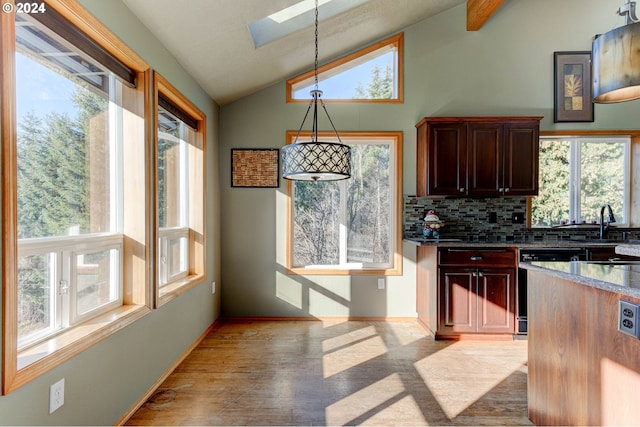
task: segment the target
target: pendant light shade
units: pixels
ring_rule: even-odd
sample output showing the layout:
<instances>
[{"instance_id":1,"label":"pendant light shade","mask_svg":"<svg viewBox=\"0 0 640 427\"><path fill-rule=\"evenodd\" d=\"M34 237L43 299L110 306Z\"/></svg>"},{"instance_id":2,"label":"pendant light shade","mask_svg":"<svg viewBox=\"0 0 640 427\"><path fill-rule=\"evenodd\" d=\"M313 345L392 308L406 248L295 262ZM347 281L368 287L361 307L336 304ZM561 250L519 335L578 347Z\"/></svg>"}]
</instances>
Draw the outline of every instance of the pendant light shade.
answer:
<instances>
[{"instance_id":1,"label":"pendant light shade","mask_svg":"<svg viewBox=\"0 0 640 427\"><path fill-rule=\"evenodd\" d=\"M639 20L635 17L635 2L627 1L617 12L626 17L626 25L612 30L596 38L593 43L592 54L593 92L593 103L614 103L628 101L640 98L640 23L635 23Z\"/></svg>"},{"instance_id":2,"label":"pendant light shade","mask_svg":"<svg viewBox=\"0 0 640 427\"><path fill-rule=\"evenodd\" d=\"M318 0L315 0L315 65L314 69L315 83L315 89L311 91L311 101L308 107L302 123L293 143L282 147L282 174L284 179L307 181L336 181L350 178L351 172L351 151L348 145L342 144L337 131L321 99L322 91L318 90ZM338 142L318 141L318 107L320 103L334 131ZM298 141L302 129L313 106L311 141Z\"/></svg>"},{"instance_id":3,"label":"pendant light shade","mask_svg":"<svg viewBox=\"0 0 640 427\"><path fill-rule=\"evenodd\" d=\"M283 178L293 180L324 181L332 181L346 179L350 178L350 147L344 144L329 142L298 142L282 147Z\"/></svg>"}]
</instances>

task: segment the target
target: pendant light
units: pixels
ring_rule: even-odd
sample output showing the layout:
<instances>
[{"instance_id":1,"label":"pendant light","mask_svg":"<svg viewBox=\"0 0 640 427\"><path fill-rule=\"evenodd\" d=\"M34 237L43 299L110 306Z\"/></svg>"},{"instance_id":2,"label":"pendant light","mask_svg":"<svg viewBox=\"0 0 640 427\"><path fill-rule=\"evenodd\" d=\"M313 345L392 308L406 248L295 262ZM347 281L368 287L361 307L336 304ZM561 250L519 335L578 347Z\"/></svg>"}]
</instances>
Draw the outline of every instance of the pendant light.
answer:
<instances>
[{"instance_id":1,"label":"pendant light","mask_svg":"<svg viewBox=\"0 0 640 427\"><path fill-rule=\"evenodd\" d=\"M593 87L593 103L613 103L633 100L640 98L640 24L636 15L635 2L628 0L618 9L617 13L625 18L625 25L610 31L596 38L593 43L592 59Z\"/></svg>"},{"instance_id":2,"label":"pendant light","mask_svg":"<svg viewBox=\"0 0 640 427\"><path fill-rule=\"evenodd\" d=\"M300 127L293 143L287 145L282 148L282 169L283 178L290 180L313 181L330 181L341 180L350 178L351 172L351 152L350 147L342 143L335 127L321 98L323 92L318 89L318 0L315 0L315 59L314 70L315 84L314 89L310 93L312 98ZM317 121L318 109L318 103L322 107L332 127L338 142L318 141L318 125ZM311 141L298 142L299 135L313 106Z\"/></svg>"}]
</instances>

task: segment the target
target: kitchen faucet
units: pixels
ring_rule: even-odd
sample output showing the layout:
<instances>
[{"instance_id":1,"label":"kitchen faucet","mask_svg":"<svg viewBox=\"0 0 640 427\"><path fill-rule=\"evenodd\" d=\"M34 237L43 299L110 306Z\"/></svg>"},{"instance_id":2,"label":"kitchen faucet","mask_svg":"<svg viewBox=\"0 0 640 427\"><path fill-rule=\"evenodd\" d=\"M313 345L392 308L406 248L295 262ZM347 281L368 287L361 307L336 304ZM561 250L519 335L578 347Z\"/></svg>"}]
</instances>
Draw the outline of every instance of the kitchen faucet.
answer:
<instances>
[{"instance_id":1,"label":"kitchen faucet","mask_svg":"<svg viewBox=\"0 0 640 427\"><path fill-rule=\"evenodd\" d=\"M607 205L602 206L600 213L600 220L599 224L600 228L600 239L605 239L611 223L617 222L614 216L610 204L605 204ZM606 207L608 214L608 221L605 227L604 222L604 213Z\"/></svg>"}]
</instances>

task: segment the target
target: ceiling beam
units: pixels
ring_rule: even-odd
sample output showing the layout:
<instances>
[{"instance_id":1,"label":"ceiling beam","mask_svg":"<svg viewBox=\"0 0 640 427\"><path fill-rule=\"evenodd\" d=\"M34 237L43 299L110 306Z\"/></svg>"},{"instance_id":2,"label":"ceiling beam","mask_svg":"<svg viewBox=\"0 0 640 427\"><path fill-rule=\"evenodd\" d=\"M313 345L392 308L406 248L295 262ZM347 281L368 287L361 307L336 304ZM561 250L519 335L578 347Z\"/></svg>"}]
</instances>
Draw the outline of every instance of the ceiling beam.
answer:
<instances>
[{"instance_id":1,"label":"ceiling beam","mask_svg":"<svg viewBox=\"0 0 640 427\"><path fill-rule=\"evenodd\" d=\"M484 24L497 10L502 4L504 0L467 0L467 22L466 27L467 31L478 31Z\"/></svg>"}]
</instances>

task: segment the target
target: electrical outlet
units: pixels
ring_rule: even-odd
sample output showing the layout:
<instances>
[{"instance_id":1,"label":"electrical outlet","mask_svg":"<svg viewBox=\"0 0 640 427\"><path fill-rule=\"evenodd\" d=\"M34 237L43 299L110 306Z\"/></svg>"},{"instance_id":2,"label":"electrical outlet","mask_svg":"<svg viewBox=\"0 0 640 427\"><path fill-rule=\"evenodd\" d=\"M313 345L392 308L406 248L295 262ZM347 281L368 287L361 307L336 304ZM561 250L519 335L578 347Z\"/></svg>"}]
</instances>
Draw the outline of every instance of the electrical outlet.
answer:
<instances>
[{"instance_id":1,"label":"electrical outlet","mask_svg":"<svg viewBox=\"0 0 640 427\"><path fill-rule=\"evenodd\" d=\"M380 290L384 290L385 288L385 278L378 278L378 289Z\"/></svg>"},{"instance_id":2,"label":"electrical outlet","mask_svg":"<svg viewBox=\"0 0 640 427\"><path fill-rule=\"evenodd\" d=\"M212 294L215 294L216 292L216 282L214 281L212 281Z\"/></svg>"},{"instance_id":3,"label":"electrical outlet","mask_svg":"<svg viewBox=\"0 0 640 427\"><path fill-rule=\"evenodd\" d=\"M517 224L523 224L524 222L524 213L519 212L516 212L512 213L512 223Z\"/></svg>"},{"instance_id":4,"label":"electrical outlet","mask_svg":"<svg viewBox=\"0 0 640 427\"><path fill-rule=\"evenodd\" d=\"M619 300L619 310L618 329L622 332L640 339L640 305L623 300Z\"/></svg>"},{"instance_id":5,"label":"electrical outlet","mask_svg":"<svg viewBox=\"0 0 640 427\"><path fill-rule=\"evenodd\" d=\"M59 408L64 405L64 378L50 386L50 402L49 413L51 414Z\"/></svg>"}]
</instances>

